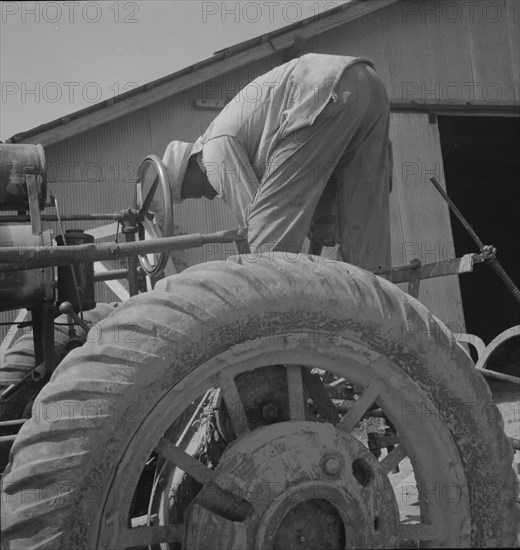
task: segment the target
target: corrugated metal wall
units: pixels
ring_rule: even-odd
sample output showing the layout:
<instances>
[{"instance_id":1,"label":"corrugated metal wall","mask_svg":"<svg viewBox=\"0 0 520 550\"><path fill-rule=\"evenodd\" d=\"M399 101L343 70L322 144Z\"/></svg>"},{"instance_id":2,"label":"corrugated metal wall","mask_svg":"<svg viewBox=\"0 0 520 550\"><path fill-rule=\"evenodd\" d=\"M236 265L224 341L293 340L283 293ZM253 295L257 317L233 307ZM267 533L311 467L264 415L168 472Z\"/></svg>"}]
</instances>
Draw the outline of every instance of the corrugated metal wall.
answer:
<instances>
[{"instance_id":1,"label":"corrugated metal wall","mask_svg":"<svg viewBox=\"0 0 520 550\"><path fill-rule=\"evenodd\" d=\"M273 56L277 59L266 59L253 66L235 71L184 93L175 95L152 106L61 143L45 148L50 171L50 187L60 198L62 213L91 212L115 212L132 204L132 196L139 163L148 154L153 153L162 156L167 145L173 138L192 142L205 130L217 113L213 111L194 109L194 100L234 89L238 91L257 75L282 62L280 56ZM180 207L174 207L174 223L182 233L208 232L235 227L235 223L224 204L217 200L212 202L191 200L186 202ZM227 255L229 247L208 247L202 250L191 250L175 254L175 262L179 269L211 258L220 259ZM101 224L88 221L84 226L88 228Z\"/></svg>"},{"instance_id":2,"label":"corrugated metal wall","mask_svg":"<svg viewBox=\"0 0 520 550\"><path fill-rule=\"evenodd\" d=\"M479 2L427 0L400 2L309 40L304 46L304 51L365 56L373 59L387 86L391 99L398 101L434 102L471 101L492 105L499 101L518 106L520 75L520 34L518 1L512 0L483 0ZM194 100L201 97L224 98L238 90L256 76L283 62L281 54L274 54L204 84L68 140L46 148L50 186L59 198L62 213L118 211L132 202L133 185L140 160L149 153L161 154L171 139L195 140L218 112L194 109ZM450 255L450 229L446 211L433 206L432 190L423 181L422 169L443 172L437 127L428 124L423 115L394 115L392 122L398 184L392 198L393 262L399 264L409 261L413 246L418 247L416 255L427 261ZM212 231L236 226L227 209L218 199L212 202L191 200L174 209L175 223L183 233ZM456 324L463 321L457 284L432 281L424 285L421 297L440 317ZM222 258L234 252L234 246L223 246L177 253L175 258L178 269L198 262ZM98 289L98 299L108 301L115 299L111 292ZM82 223L86 229L102 224ZM0 314L3 321L11 318L11 314ZM78 224L65 223L67 228ZM138 102L138 97L127 100Z\"/></svg>"},{"instance_id":3,"label":"corrugated metal wall","mask_svg":"<svg viewBox=\"0 0 520 550\"><path fill-rule=\"evenodd\" d=\"M394 186L391 196L392 265L404 265L416 258L425 264L452 259L455 255L448 207L428 179L433 176L444 183L444 174L440 148L438 125L430 123L426 114L418 113L397 113L391 115L391 139L400 145L394 151ZM455 332L465 332L465 328L458 276L454 275L445 277L421 281L419 298L429 309Z\"/></svg>"},{"instance_id":4,"label":"corrugated metal wall","mask_svg":"<svg viewBox=\"0 0 520 550\"><path fill-rule=\"evenodd\" d=\"M500 101L518 105L520 101L520 3L516 0L481 0L477 2L432 0L404 0L316 37L305 44L305 52L313 51L364 56L374 61L387 86L391 100L439 102L472 101L492 105Z\"/></svg>"}]
</instances>

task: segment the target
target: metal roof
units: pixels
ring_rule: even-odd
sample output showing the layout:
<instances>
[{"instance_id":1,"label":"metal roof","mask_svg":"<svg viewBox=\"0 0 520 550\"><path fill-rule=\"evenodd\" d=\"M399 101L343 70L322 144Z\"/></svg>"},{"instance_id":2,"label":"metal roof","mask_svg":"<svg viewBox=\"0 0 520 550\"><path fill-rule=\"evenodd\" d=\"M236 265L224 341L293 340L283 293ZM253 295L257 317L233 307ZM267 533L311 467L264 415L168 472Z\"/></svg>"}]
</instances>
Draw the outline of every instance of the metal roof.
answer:
<instances>
[{"instance_id":1,"label":"metal roof","mask_svg":"<svg viewBox=\"0 0 520 550\"><path fill-rule=\"evenodd\" d=\"M400 0L348 0L346 3L296 23L216 52L213 56L181 70L150 82L112 98L23 132L17 133L5 142L10 143L39 143L46 145L58 142L152 104L165 98L186 90L204 82L211 78L245 65L253 61L281 52L289 52L301 42L392 4Z\"/></svg>"}]
</instances>

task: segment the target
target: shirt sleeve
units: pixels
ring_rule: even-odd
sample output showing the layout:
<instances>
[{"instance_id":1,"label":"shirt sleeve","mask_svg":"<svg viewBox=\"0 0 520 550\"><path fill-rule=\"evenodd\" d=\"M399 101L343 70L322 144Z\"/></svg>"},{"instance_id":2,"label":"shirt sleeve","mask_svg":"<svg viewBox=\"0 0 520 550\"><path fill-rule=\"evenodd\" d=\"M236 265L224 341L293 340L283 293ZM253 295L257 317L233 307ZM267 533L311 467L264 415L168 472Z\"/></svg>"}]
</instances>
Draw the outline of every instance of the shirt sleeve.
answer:
<instances>
[{"instance_id":1,"label":"shirt sleeve","mask_svg":"<svg viewBox=\"0 0 520 550\"><path fill-rule=\"evenodd\" d=\"M222 136L212 139L203 144L203 162L209 182L216 191L218 195L227 205L240 228L246 228L248 224L249 210L259 187L259 183L244 146L238 139L230 136Z\"/></svg>"}]
</instances>

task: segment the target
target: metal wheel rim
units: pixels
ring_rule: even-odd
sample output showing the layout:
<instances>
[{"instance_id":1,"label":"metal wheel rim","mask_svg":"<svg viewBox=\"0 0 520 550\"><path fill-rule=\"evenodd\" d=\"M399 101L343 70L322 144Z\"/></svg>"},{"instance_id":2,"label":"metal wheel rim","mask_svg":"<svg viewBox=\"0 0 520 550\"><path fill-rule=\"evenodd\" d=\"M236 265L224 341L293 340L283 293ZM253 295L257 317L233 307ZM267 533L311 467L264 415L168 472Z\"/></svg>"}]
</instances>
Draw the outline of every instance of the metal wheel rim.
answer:
<instances>
[{"instance_id":1,"label":"metal wheel rim","mask_svg":"<svg viewBox=\"0 0 520 550\"><path fill-rule=\"evenodd\" d=\"M115 487L128 486L138 479L143 465L158 440L184 408L197 396L202 395L200 379L204 378L204 388L217 387L222 365L227 365L227 377L282 361L304 366L322 368L339 376L348 376L353 382L370 385L370 379L395 370L387 360L368 349L361 351L373 366L369 372L364 361L359 362L357 356L362 346L357 343L350 354L338 350L335 360L324 356L327 345L312 344L315 335L311 333L293 334L286 334L288 341L298 341L300 345L291 350L266 352L267 338L240 344L192 370L182 381L181 388L176 392L171 390L148 416L134 437L139 439L141 452L131 456L125 451L114 475L110 493ZM431 487L441 480L448 487L456 488L460 493L457 502L438 502L428 508L421 504L421 523L414 529L403 528L403 533L414 534L424 547L440 547L458 545L469 546L470 528L469 503L465 478L457 451L446 426L439 420L436 429L426 425L419 419L411 419L407 430L399 418L400 406L396 410L395 396L408 397L408 402L419 399L428 406L435 408L432 402L413 380L401 372L394 372L388 381L387 391L379 394L377 403L389 417L402 437L413 465L417 482ZM449 467L438 460L433 468L421 465L421 458L434 451L440 444L451 450ZM99 546L111 545L116 540L114 531L105 530L100 526ZM101 524L106 523L114 514L107 491ZM120 506L117 515L121 518L129 518L130 506L128 502ZM441 508L452 503L449 514L441 514ZM402 386L403 381L408 381L407 387L398 391L394 387ZM123 530L128 528L124 525L118 525ZM301 344L308 343L306 350ZM340 360L344 366L338 367Z\"/></svg>"},{"instance_id":2,"label":"metal wheel rim","mask_svg":"<svg viewBox=\"0 0 520 550\"><path fill-rule=\"evenodd\" d=\"M173 235L173 214L170 183L167 170L160 158L155 155L149 155L143 159L139 168L137 178L134 196L134 208L139 211L140 225L138 233L140 237L146 229L153 238L169 237ZM159 179L158 186L160 185L164 203L164 220L165 226L163 231L146 217L147 212L142 211L143 205L148 198L149 191L146 197L143 197L143 182L148 170L155 166ZM158 254L159 258L156 264L152 264L146 255L137 256L143 269L149 276L153 277L159 275L166 267L170 254L166 251ZM152 199L157 191L157 186L152 193Z\"/></svg>"}]
</instances>

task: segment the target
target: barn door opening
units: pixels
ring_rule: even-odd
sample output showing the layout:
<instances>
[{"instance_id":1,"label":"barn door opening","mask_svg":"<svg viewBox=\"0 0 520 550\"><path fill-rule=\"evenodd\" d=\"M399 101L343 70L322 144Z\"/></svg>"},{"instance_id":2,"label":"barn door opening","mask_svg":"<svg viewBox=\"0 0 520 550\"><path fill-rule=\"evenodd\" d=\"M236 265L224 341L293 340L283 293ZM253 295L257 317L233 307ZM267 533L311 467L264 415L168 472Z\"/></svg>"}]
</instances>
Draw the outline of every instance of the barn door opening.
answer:
<instances>
[{"instance_id":1,"label":"barn door opening","mask_svg":"<svg viewBox=\"0 0 520 550\"><path fill-rule=\"evenodd\" d=\"M519 287L520 280L520 118L507 117L439 116L439 125L443 162L448 193L485 244L493 244L498 250L497 258ZM506 329L520 323L519 306L489 266L476 265L474 273L460 276L460 285L467 332L479 336L486 344ZM468 253L479 251L457 218L451 215L451 221L456 257Z\"/></svg>"}]
</instances>

